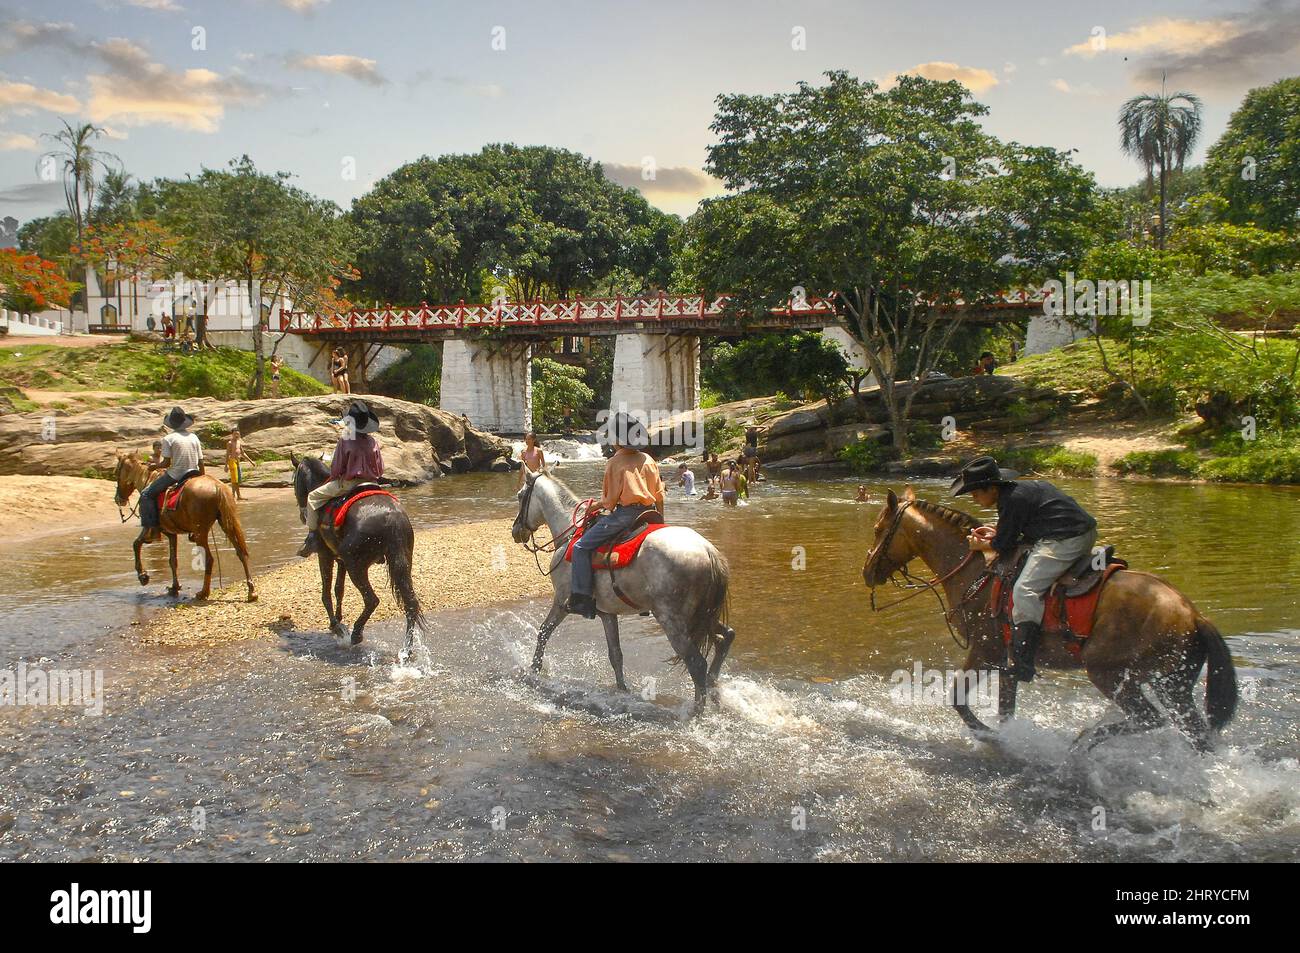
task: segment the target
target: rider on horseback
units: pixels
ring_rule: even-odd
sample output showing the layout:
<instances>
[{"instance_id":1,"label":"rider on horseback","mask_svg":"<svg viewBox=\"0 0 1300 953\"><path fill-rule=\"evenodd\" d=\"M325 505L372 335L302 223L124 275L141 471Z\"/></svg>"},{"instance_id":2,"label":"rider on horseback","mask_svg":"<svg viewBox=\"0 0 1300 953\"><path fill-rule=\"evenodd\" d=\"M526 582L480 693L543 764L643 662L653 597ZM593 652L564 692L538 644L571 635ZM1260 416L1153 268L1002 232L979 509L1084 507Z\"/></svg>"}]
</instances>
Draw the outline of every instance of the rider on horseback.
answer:
<instances>
[{"instance_id":1,"label":"rider on horseback","mask_svg":"<svg viewBox=\"0 0 1300 953\"><path fill-rule=\"evenodd\" d=\"M970 492L977 504L998 509L996 530L980 526L967 537L971 549L1004 556L1023 543L1032 547L1013 588L1012 624L1013 674L1017 681L1031 682L1035 674L1034 661L1040 639L1046 593L1077 559L1092 550L1096 537L1096 520L1069 496L1047 481L1017 480L1014 472L999 468L993 456L981 456L964 466L950 488L955 496Z\"/></svg>"},{"instance_id":2,"label":"rider on horseback","mask_svg":"<svg viewBox=\"0 0 1300 953\"><path fill-rule=\"evenodd\" d=\"M307 497L308 505L305 517L309 532L298 554L303 557L318 552L320 541L318 532L320 508L333 498L344 495L360 484L377 482L383 473L383 463L379 445L371 434L379 429L378 416L363 402L355 399L340 422L346 425L347 431L339 441L332 457L329 481L311 491Z\"/></svg>"},{"instance_id":3,"label":"rider on horseback","mask_svg":"<svg viewBox=\"0 0 1300 953\"><path fill-rule=\"evenodd\" d=\"M180 482L191 473L204 473L201 444L197 436L188 431L195 420L176 405L165 418L163 424L173 432L164 437L160 443L161 463L166 466L165 471L154 480L141 493L139 509L145 542L155 542L161 539L161 526L159 498L166 489Z\"/></svg>"},{"instance_id":4,"label":"rider on horseback","mask_svg":"<svg viewBox=\"0 0 1300 953\"><path fill-rule=\"evenodd\" d=\"M619 413L611 419L610 434L616 450L606 466L602 495L598 507L607 512L592 524L572 546L571 591L567 610L591 620L596 614L592 560L594 550L626 534L643 512L653 509L663 512L664 488L655 459L642 450L649 442L644 427L629 415Z\"/></svg>"}]
</instances>

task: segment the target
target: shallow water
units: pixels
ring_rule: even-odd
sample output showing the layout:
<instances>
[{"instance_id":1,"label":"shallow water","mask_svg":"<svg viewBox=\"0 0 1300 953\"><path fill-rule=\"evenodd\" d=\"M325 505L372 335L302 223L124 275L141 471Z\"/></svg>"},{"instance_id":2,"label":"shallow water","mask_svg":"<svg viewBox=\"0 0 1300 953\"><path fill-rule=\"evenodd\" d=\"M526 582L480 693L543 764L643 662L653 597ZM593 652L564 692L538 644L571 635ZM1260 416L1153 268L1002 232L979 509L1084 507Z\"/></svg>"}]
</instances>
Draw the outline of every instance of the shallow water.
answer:
<instances>
[{"instance_id":1,"label":"shallow water","mask_svg":"<svg viewBox=\"0 0 1300 953\"><path fill-rule=\"evenodd\" d=\"M871 615L859 572L877 506L851 503L855 482L772 479L737 510L670 496L669 518L698 528L728 556L733 572L730 618L738 634L720 686L720 705L700 721L682 721L691 689L653 620L632 617L622 627L630 694L614 692L599 623L569 619L551 641L542 677L522 676L546 603L536 600L438 616L411 666L397 665L397 623L370 626L364 650L338 650L324 632L295 633L279 641L182 650L140 645L120 635L162 603L163 548L154 547L154 583L144 591L133 580L127 527L42 539L40 552L0 549L0 669L25 663L104 670L106 699L102 717L56 708L0 708L0 859L579 859L1296 860L1300 853L1300 726L1294 688L1300 662L1299 493L1284 489L1077 481L1068 484L1137 567L1156 571L1187 592L1228 637L1246 694L1216 753L1199 757L1171 730L1109 741L1087 754L1070 749L1077 732L1115 712L1079 674L1052 673L1022 690L1020 716L995 747L974 742L948 708L895 703L889 676L901 668L955 668L962 660L931 601L916 599L886 615ZM401 492L417 526L512 515L515 476L475 474ZM243 505L243 516L259 571L291 559L302 529L287 496ZM582 496L599 483L598 464L572 463L561 472ZM940 483L921 483L921 495L941 498ZM199 574L188 570L182 584L192 594ZM225 551L226 581L238 563Z\"/></svg>"}]
</instances>

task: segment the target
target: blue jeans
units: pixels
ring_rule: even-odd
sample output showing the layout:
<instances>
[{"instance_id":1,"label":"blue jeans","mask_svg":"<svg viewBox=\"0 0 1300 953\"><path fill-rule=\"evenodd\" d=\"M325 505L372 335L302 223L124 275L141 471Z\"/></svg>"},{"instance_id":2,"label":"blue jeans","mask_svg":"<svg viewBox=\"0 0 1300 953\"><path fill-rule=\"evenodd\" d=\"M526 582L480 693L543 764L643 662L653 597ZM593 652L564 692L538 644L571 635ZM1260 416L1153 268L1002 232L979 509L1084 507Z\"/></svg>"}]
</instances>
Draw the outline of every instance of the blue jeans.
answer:
<instances>
[{"instance_id":1,"label":"blue jeans","mask_svg":"<svg viewBox=\"0 0 1300 953\"><path fill-rule=\"evenodd\" d=\"M147 529L160 527L160 504L159 499L166 489L180 482L165 471L141 492L140 505L139 509L142 526Z\"/></svg>"},{"instance_id":2,"label":"blue jeans","mask_svg":"<svg viewBox=\"0 0 1300 953\"><path fill-rule=\"evenodd\" d=\"M590 596L594 593L592 558L595 550L613 540L626 534L638 516L653 507L637 505L625 506L619 505L611 513L601 517L587 529L573 546L572 556L571 593Z\"/></svg>"}]
</instances>

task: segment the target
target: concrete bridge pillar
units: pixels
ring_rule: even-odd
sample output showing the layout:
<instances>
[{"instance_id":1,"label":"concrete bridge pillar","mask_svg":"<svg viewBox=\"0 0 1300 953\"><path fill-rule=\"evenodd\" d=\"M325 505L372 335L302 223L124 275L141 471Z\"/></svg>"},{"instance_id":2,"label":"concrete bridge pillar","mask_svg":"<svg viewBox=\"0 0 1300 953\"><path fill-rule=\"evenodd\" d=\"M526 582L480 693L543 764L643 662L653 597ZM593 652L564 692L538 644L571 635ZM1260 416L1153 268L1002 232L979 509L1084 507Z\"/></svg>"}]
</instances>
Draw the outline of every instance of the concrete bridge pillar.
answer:
<instances>
[{"instance_id":1,"label":"concrete bridge pillar","mask_svg":"<svg viewBox=\"0 0 1300 953\"><path fill-rule=\"evenodd\" d=\"M1087 335L1087 331L1077 326L1064 317L1037 313L1031 317L1028 324L1025 343L1022 354L1026 356L1043 353L1069 344Z\"/></svg>"},{"instance_id":2,"label":"concrete bridge pillar","mask_svg":"<svg viewBox=\"0 0 1300 953\"><path fill-rule=\"evenodd\" d=\"M532 427L531 400L531 344L509 340L503 342L449 339L444 342L441 378L440 409L459 416L464 414L475 428L496 433L519 434L528 432Z\"/></svg>"},{"instance_id":3,"label":"concrete bridge pillar","mask_svg":"<svg viewBox=\"0 0 1300 953\"><path fill-rule=\"evenodd\" d=\"M860 342L855 338L841 325L835 324L822 329L821 333L823 337L835 343L845 355L851 367L866 372L867 376L863 381L862 386L873 386L875 382L874 374L870 370L870 366L865 350Z\"/></svg>"},{"instance_id":4,"label":"concrete bridge pillar","mask_svg":"<svg viewBox=\"0 0 1300 953\"><path fill-rule=\"evenodd\" d=\"M629 413L668 416L700 409L700 353L699 338L693 335L642 333L624 333L616 336L611 398L611 409L616 411L624 404Z\"/></svg>"}]
</instances>

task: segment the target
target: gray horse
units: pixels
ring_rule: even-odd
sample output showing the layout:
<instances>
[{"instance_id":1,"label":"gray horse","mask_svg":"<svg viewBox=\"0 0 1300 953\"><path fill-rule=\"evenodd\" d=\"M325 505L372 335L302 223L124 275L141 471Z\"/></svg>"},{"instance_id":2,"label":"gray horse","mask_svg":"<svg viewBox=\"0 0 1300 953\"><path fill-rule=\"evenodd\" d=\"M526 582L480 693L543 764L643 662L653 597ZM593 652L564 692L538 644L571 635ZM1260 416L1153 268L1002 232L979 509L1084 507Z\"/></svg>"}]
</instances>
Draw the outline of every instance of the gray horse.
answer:
<instances>
[{"instance_id":1,"label":"gray horse","mask_svg":"<svg viewBox=\"0 0 1300 953\"><path fill-rule=\"evenodd\" d=\"M597 570L594 596L607 641L608 652L618 688L626 692L617 616L649 610L664 629L677 658L685 663L695 686L695 714L702 714L708 689L714 686L735 634L724 620L729 574L725 559L709 541L687 527L671 526L654 532L644 541L633 564L617 571L617 587L633 605L616 595L609 571ZM568 613L571 567L563 557L572 529L573 510L579 501L561 481L549 474L528 472L518 495L520 507L511 531L515 542L526 543L544 523L558 545L550 559L550 576L554 591L553 604L540 629L531 671L539 672L548 638ZM711 650L714 654L711 664L706 661Z\"/></svg>"}]
</instances>

